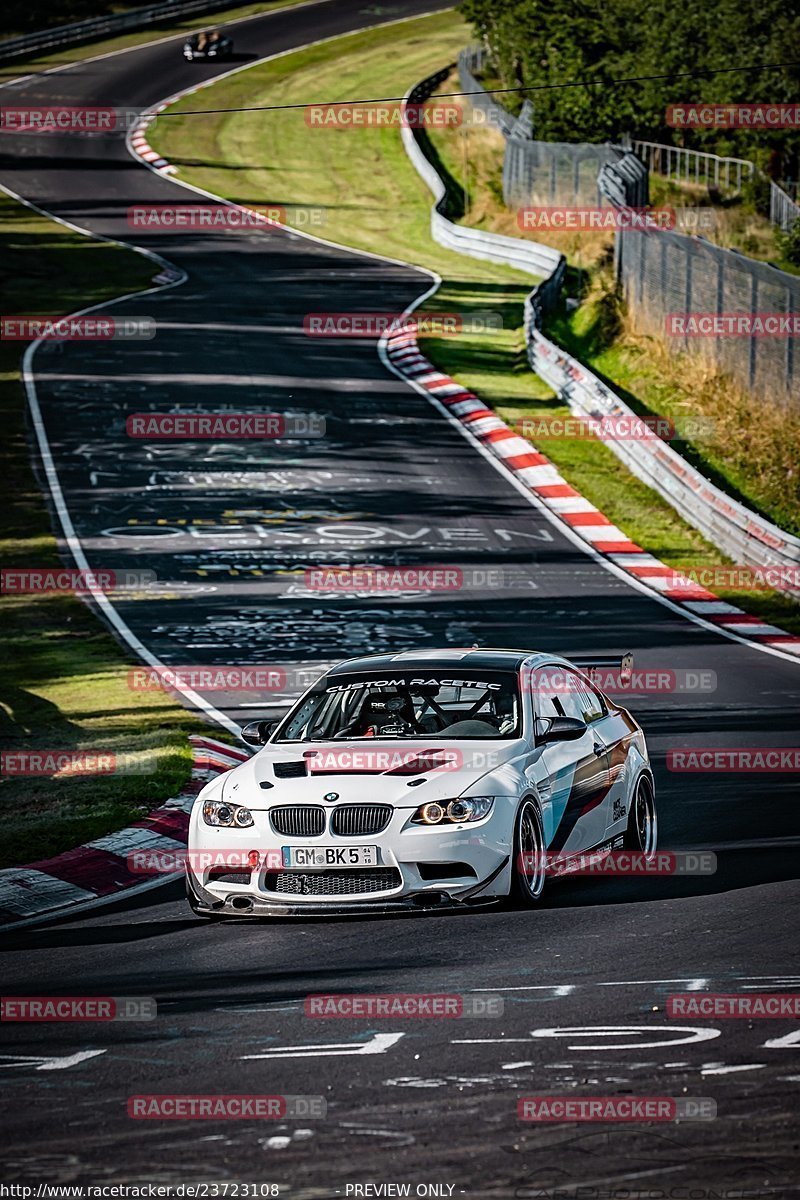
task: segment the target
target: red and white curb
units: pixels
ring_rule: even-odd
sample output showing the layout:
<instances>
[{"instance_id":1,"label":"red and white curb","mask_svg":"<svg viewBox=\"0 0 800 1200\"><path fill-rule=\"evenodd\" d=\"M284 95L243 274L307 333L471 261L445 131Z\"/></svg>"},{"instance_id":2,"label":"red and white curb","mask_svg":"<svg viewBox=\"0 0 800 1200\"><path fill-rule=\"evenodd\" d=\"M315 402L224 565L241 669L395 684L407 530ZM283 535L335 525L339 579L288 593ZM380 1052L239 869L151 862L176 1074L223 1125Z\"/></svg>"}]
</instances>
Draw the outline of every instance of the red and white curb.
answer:
<instances>
[{"instance_id":1,"label":"red and white curb","mask_svg":"<svg viewBox=\"0 0 800 1200\"><path fill-rule=\"evenodd\" d=\"M146 131L148 127L158 114L166 108L167 104L162 104L142 118L133 129L130 135L130 146L135 150L136 154L155 169L165 174L171 174L175 172L176 168L170 164L152 148L147 140Z\"/></svg>"},{"instance_id":2,"label":"red and white curb","mask_svg":"<svg viewBox=\"0 0 800 1200\"><path fill-rule=\"evenodd\" d=\"M128 893L149 888L176 877L153 870L130 871L127 858L131 852L145 850L172 852L186 849L190 811L197 795L205 784L216 775L228 771L250 757L246 751L204 736L192 736L193 760L191 779L183 791L139 822L51 858L0 871L0 929L14 927L111 901Z\"/></svg>"},{"instance_id":3,"label":"red and white curb","mask_svg":"<svg viewBox=\"0 0 800 1200\"><path fill-rule=\"evenodd\" d=\"M598 553L652 591L686 611L745 640L800 657L800 638L772 625L725 601L641 548L565 480L550 460L500 419L477 396L434 367L418 349L415 322L410 318L401 330L388 334L385 340L386 354L395 369L440 403L546 507Z\"/></svg>"}]
</instances>

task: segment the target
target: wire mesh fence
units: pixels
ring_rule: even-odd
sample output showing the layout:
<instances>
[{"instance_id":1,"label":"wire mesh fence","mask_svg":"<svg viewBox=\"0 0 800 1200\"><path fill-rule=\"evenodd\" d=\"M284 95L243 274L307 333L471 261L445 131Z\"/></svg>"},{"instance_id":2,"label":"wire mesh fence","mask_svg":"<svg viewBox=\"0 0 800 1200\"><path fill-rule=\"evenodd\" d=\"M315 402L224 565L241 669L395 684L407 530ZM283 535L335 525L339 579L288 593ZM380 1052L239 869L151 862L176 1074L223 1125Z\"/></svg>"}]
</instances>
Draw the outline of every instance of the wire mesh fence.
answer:
<instances>
[{"instance_id":1,"label":"wire mesh fence","mask_svg":"<svg viewBox=\"0 0 800 1200\"><path fill-rule=\"evenodd\" d=\"M797 362L795 323L800 331L800 277L674 229L644 229L635 224L615 229L614 263L635 330L667 339L673 345L698 353L753 393L781 402L800 402L800 367ZM636 140L624 145L544 142L533 139L534 113L528 101L516 118L484 92L476 76L484 66L485 51L473 46L458 58L461 83L504 134L503 191L505 203L514 209L538 205L588 206L610 204L617 208L636 208L648 205L648 179L650 170L673 180L698 184L722 194L735 195L757 170L751 161ZM771 190L773 224L788 230L800 214L796 189L788 185L791 195L773 183Z\"/></svg>"},{"instance_id":2,"label":"wire mesh fence","mask_svg":"<svg viewBox=\"0 0 800 1200\"><path fill-rule=\"evenodd\" d=\"M507 140L503 168L503 193L505 204L514 209L530 205L564 205L591 206L603 203L598 181L600 170L617 162L621 154L610 145L583 143L553 143L522 139L512 136Z\"/></svg>"},{"instance_id":3,"label":"wire mesh fence","mask_svg":"<svg viewBox=\"0 0 800 1200\"><path fill-rule=\"evenodd\" d=\"M482 112L487 119L487 123L496 126L506 137L510 134L515 124L515 117L503 106L495 101L476 77L474 72L479 72L485 67L487 60L483 46L469 47L460 53L458 59L458 71L461 88L464 92L469 93L469 101L472 106Z\"/></svg>"},{"instance_id":4,"label":"wire mesh fence","mask_svg":"<svg viewBox=\"0 0 800 1200\"><path fill-rule=\"evenodd\" d=\"M773 400L800 402L800 373L791 318L800 312L800 278L703 240L671 231L630 229L616 231L616 261L625 299L638 331L664 337L679 349L693 349L748 389Z\"/></svg>"},{"instance_id":5,"label":"wire mesh fence","mask_svg":"<svg viewBox=\"0 0 800 1200\"><path fill-rule=\"evenodd\" d=\"M562 143L539 141L533 137L533 108L528 100L517 118L485 92L475 75L487 65L483 47L471 47L461 53L458 62L460 84L463 91L471 93L470 100L506 138L503 171L503 193L505 204L514 209L530 205L553 205L570 204L591 206L601 203L602 197L598 189L598 174L605 165L617 163L624 151L609 144L581 143Z\"/></svg>"}]
</instances>

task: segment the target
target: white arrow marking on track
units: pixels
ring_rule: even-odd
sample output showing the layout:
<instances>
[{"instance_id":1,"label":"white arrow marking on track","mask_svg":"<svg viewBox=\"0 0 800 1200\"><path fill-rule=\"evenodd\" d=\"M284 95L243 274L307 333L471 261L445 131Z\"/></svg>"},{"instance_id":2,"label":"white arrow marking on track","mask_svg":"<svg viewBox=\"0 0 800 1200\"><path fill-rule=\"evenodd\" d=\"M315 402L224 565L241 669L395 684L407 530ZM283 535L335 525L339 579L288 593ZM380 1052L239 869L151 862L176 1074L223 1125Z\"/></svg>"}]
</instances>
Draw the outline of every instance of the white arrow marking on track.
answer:
<instances>
[{"instance_id":1,"label":"white arrow marking on track","mask_svg":"<svg viewBox=\"0 0 800 1200\"><path fill-rule=\"evenodd\" d=\"M532 1038L588 1038L597 1035L601 1037L636 1036L648 1036L654 1033L679 1033L687 1036L646 1041L635 1041L624 1043L599 1044L570 1046L569 1049L607 1050L655 1048L664 1045L670 1046L711 1040L720 1036L721 1030L698 1027L652 1026L647 1027L627 1026L598 1026L594 1027L560 1027L546 1028L532 1031Z\"/></svg>"},{"instance_id":2,"label":"white arrow marking on track","mask_svg":"<svg viewBox=\"0 0 800 1200\"><path fill-rule=\"evenodd\" d=\"M711 1065L701 1070L701 1076L714 1075L720 1075L765 1068L765 1064L743 1064L739 1065Z\"/></svg>"},{"instance_id":3,"label":"white arrow marking on track","mask_svg":"<svg viewBox=\"0 0 800 1200\"><path fill-rule=\"evenodd\" d=\"M30 1066L37 1063L36 1070L60 1070L69 1068L89 1059L107 1053L105 1049L78 1052L71 1055L58 1057L30 1056L0 1055L0 1065L0 1069L7 1069L19 1066Z\"/></svg>"},{"instance_id":4,"label":"white arrow marking on track","mask_svg":"<svg viewBox=\"0 0 800 1200\"><path fill-rule=\"evenodd\" d=\"M695 1043L711 1040L720 1036L721 1030L695 1027L655 1026L646 1027L628 1026L597 1026L593 1027L556 1027L533 1030L527 1038L461 1039L452 1039L452 1044L507 1044L517 1042L529 1042L534 1038L587 1038L594 1037L647 1036L654 1033L681 1033L689 1036L648 1041L619 1042L569 1045L570 1050L590 1050L613 1051L624 1049L639 1049Z\"/></svg>"},{"instance_id":5,"label":"white arrow marking on track","mask_svg":"<svg viewBox=\"0 0 800 1200\"><path fill-rule=\"evenodd\" d=\"M775 1038L768 1039L764 1044L764 1048L785 1048L800 1047L800 1030L796 1030L786 1035Z\"/></svg>"},{"instance_id":6,"label":"white arrow marking on track","mask_svg":"<svg viewBox=\"0 0 800 1200\"><path fill-rule=\"evenodd\" d=\"M240 1056L243 1060L325 1056L356 1055L371 1055L384 1053L399 1041L405 1033L375 1033L370 1041L356 1045L348 1043L321 1044L302 1047L287 1046L283 1047L275 1047L263 1053Z\"/></svg>"}]
</instances>

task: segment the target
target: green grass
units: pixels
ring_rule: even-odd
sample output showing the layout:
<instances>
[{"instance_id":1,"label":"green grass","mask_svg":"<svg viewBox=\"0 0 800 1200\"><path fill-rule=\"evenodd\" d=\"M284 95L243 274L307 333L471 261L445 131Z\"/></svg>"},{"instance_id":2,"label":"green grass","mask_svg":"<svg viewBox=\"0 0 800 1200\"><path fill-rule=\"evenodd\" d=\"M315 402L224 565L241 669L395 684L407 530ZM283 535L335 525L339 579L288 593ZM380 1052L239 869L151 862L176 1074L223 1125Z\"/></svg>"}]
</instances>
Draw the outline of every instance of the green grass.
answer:
<instances>
[{"instance_id":1,"label":"green grass","mask_svg":"<svg viewBox=\"0 0 800 1200\"><path fill-rule=\"evenodd\" d=\"M529 281L521 273L468 259L440 247L429 238L431 195L406 157L396 128L314 128L307 125L303 106L355 96L401 95L410 82L454 58L470 32L466 24L450 12L344 37L254 67L177 103L148 127L148 142L179 169L179 177L243 204L310 207L321 210L323 224L311 230L328 239L371 252L412 261L452 277L484 281ZM181 115L186 109L295 104L301 107L289 110Z\"/></svg>"},{"instance_id":2,"label":"green grass","mask_svg":"<svg viewBox=\"0 0 800 1200\"><path fill-rule=\"evenodd\" d=\"M123 826L178 792L189 777L192 762L187 736L204 728L191 714L160 691L135 693L127 685L128 662L119 646L85 604L72 595L0 596L0 610L5 636L5 652L0 663L0 739L5 750L64 749L108 752L127 756L142 774L85 775L62 779L8 776L0 784L3 837L0 843L0 868L45 857ZM158 268L138 255L83 238L0 194L0 273L6 314L63 314L148 285ZM0 541L0 563L3 568L59 566L49 514L32 470L20 366L24 343L0 341L1 494L8 533Z\"/></svg>"},{"instance_id":3,"label":"green grass","mask_svg":"<svg viewBox=\"0 0 800 1200\"><path fill-rule=\"evenodd\" d=\"M241 203L265 205L279 203L320 207L326 216L322 235L337 242L427 266L443 276L443 287L425 307L429 310L469 313L484 308L503 314L502 333L426 339L422 347L435 364L478 393L508 421L569 412L527 368L522 335L522 303L532 281L509 268L481 262L443 250L429 236L431 196L409 162L395 129L330 130L308 128L302 110L215 113L202 117L180 115L182 109L199 106L196 97L175 106L151 130L150 143L180 170L178 177ZM469 31L457 15L448 13L347 37L264 64L215 85L201 95L205 109L265 105L308 104L324 100L403 94L409 86L451 61L469 38ZM721 565L730 562L676 515L673 509L624 469L614 455L598 441L550 440L537 443L569 480L635 540L674 567ZM457 217L465 202L459 182L465 148L463 138L468 137L470 221L490 226L498 207L497 184L489 184L471 140L496 134L435 131L430 138L441 167L452 184L452 215ZM800 632L800 612L785 596L720 591L721 596ZM518 232L506 212L504 232Z\"/></svg>"}]
</instances>

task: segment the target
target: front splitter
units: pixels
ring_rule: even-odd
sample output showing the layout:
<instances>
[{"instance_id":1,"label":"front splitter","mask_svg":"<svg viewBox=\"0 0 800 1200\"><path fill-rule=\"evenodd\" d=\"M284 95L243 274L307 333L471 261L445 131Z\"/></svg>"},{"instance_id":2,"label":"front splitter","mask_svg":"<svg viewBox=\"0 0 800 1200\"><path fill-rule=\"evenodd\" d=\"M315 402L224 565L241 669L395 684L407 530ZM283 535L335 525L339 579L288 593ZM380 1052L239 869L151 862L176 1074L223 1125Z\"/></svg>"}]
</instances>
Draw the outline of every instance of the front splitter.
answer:
<instances>
[{"instance_id":1,"label":"front splitter","mask_svg":"<svg viewBox=\"0 0 800 1200\"><path fill-rule=\"evenodd\" d=\"M387 914L404 912L463 911L472 908L496 905L499 901L497 897L482 899L467 897L456 899L444 893L417 893L401 897L376 900L356 900L343 903L317 902L313 900L299 904L284 903L270 899L242 894L220 900L186 876L187 892L193 911L202 916L235 919L278 917Z\"/></svg>"}]
</instances>

